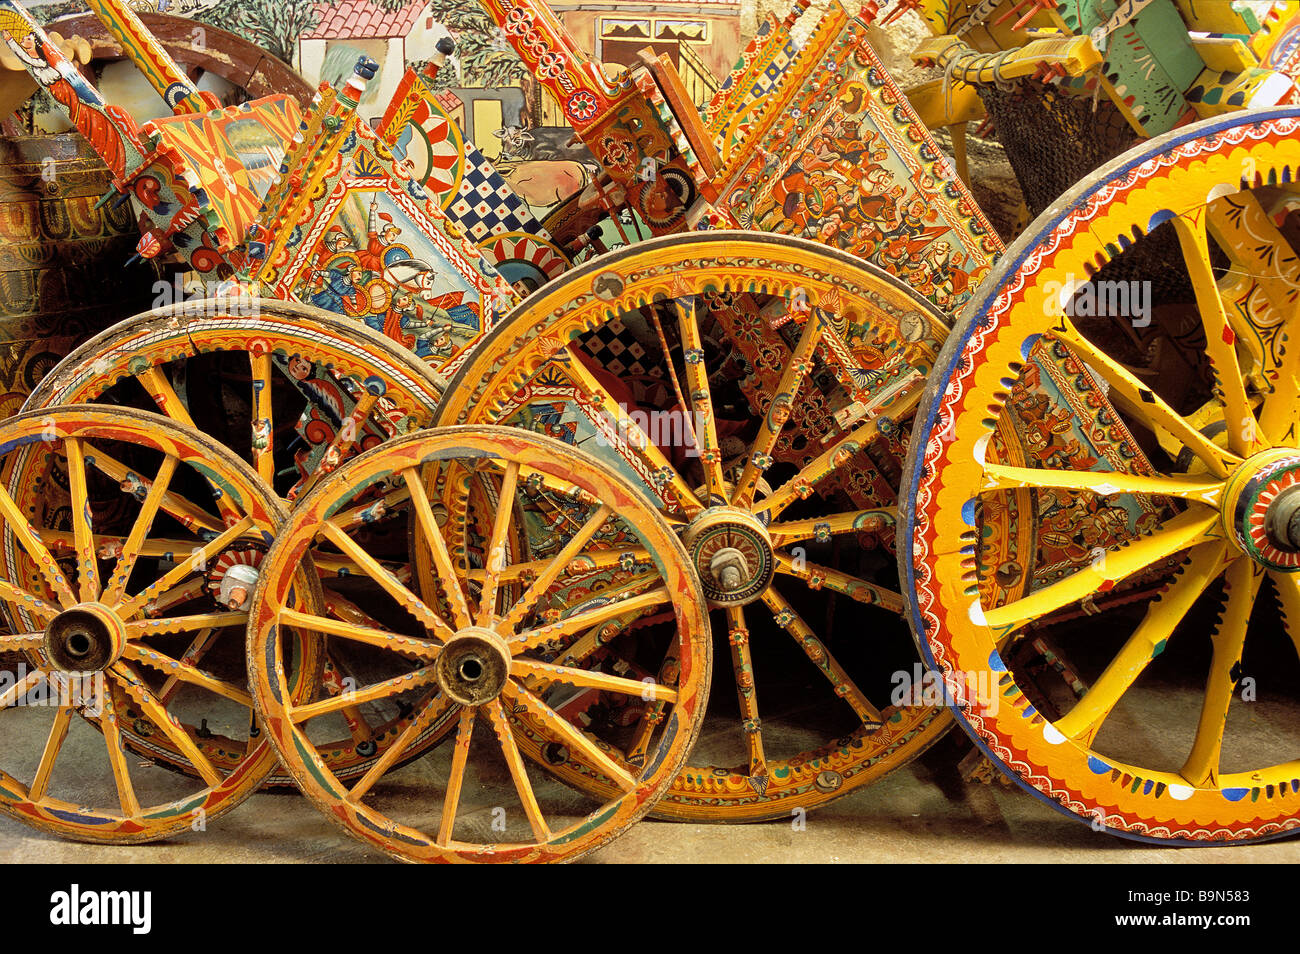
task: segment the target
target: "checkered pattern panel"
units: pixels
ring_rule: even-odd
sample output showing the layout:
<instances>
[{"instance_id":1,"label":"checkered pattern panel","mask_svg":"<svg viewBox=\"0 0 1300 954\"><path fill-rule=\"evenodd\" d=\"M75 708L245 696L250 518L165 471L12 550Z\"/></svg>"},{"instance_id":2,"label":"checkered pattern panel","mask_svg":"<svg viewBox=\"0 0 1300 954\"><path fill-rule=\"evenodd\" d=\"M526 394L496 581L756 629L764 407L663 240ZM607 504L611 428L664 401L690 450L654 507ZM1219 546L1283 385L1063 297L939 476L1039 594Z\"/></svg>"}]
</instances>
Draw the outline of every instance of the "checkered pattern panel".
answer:
<instances>
[{"instance_id":1,"label":"checkered pattern panel","mask_svg":"<svg viewBox=\"0 0 1300 954\"><path fill-rule=\"evenodd\" d=\"M582 347L598 361L600 365L615 375L650 376L661 377L664 373L659 353L649 353L621 320L613 320L595 329L581 340Z\"/></svg>"},{"instance_id":2,"label":"checkered pattern panel","mask_svg":"<svg viewBox=\"0 0 1300 954\"><path fill-rule=\"evenodd\" d=\"M491 236L511 232L523 232L546 237L545 231L531 213L527 205L511 188L483 154L467 140L466 145L466 170L459 187L457 200L448 208L448 214L462 226L473 241L479 242Z\"/></svg>"}]
</instances>

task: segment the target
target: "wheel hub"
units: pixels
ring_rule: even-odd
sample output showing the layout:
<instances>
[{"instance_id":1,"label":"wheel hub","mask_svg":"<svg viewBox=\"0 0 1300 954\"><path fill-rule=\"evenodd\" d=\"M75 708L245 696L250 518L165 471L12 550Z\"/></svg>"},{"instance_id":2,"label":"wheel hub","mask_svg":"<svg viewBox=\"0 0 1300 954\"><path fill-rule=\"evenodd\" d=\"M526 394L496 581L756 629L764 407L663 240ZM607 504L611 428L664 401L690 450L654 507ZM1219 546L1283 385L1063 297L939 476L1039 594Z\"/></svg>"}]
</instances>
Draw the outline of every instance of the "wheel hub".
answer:
<instances>
[{"instance_id":1,"label":"wheel hub","mask_svg":"<svg viewBox=\"0 0 1300 954\"><path fill-rule=\"evenodd\" d=\"M435 672L439 686L455 702L468 706L478 706L490 702L499 695L509 674L511 653L504 640L492 630L479 627L466 627L455 634L444 646L436 661Z\"/></svg>"},{"instance_id":2,"label":"wheel hub","mask_svg":"<svg viewBox=\"0 0 1300 954\"><path fill-rule=\"evenodd\" d=\"M1231 476L1225 488L1222 506L1223 523L1228 536L1252 559L1268 568L1288 572L1300 572L1300 448L1276 448L1248 458Z\"/></svg>"},{"instance_id":3,"label":"wheel hub","mask_svg":"<svg viewBox=\"0 0 1300 954\"><path fill-rule=\"evenodd\" d=\"M107 605L96 603L82 603L61 612L50 621L45 630L43 647L46 658L55 669L71 673L84 673L104 670L120 659L126 640L125 624Z\"/></svg>"},{"instance_id":4,"label":"wheel hub","mask_svg":"<svg viewBox=\"0 0 1300 954\"><path fill-rule=\"evenodd\" d=\"M775 565L771 540L764 525L751 513L731 507L718 507L705 510L691 522L683 534L682 540L704 588L706 597L713 606L741 606L756 600L770 583L774 575Z\"/></svg>"}]
</instances>

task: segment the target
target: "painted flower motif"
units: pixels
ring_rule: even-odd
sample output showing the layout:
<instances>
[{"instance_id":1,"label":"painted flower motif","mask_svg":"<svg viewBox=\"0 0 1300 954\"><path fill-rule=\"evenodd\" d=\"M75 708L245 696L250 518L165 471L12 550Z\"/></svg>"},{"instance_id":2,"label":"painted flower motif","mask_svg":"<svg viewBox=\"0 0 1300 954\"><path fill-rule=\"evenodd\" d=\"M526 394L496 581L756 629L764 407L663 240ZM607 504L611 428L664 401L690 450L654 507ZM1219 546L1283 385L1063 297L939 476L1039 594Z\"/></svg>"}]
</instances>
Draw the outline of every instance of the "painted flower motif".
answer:
<instances>
[{"instance_id":1,"label":"painted flower motif","mask_svg":"<svg viewBox=\"0 0 1300 954\"><path fill-rule=\"evenodd\" d=\"M814 539L820 543L826 543L830 542L832 534L830 524L825 522L814 525Z\"/></svg>"},{"instance_id":2,"label":"painted flower motif","mask_svg":"<svg viewBox=\"0 0 1300 954\"><path fill-rule=\"evenodd\" d=\"M788 627L794 620L794 613L788 609L782 609L779 613L775 614L775 621L779 626Z\"/></svg>"},{"instance_id":3,"label":"painted flower motif","mask_svg":"<svg viewBox=\"0 0 1300 954\"><path fill-rule=\"evenodd\" d=\"M565 106L566 114L572 119L583 122L589 121L596 115L598 104L595 96L588 90L579 90L569 97Z\"/></svg>"},{"instance_id":4,"label":"painted flower motif","mask_svg":"<svg viewBox=\"0 0 1300 954\"><path fill-rule=\"evenodd\" d=\"M818 572L813 572L808 579L808 587L814 590L820 590L825 581L824 575Z\"/></svg>"},{"instance_id":5,"label":"painted flower motif","mask_svg":"<svg viewBox=\"0 0 1300 954\"><path fill-rule=\"evenodd\" d=\"M532 24L531 16L521 7L512 7L507 14L504 27L506 33L512 35L521 35L531 28Z\"/></svg>"},{"instance_id":6,"label":"painted flower motif","mask_svg":"<svg viewBox=\"0 0 1300 954\"><path fill-rule=\"evenodd\" d=\"M687 349L684 354L684 359L687 364L698 364L703 362L704 358L704 352L700 349Z\"/></svg>"},{"instance_id":7,"label":"painted flower motif","mask_svg":"<svg viewBox=\"0 0 1300 954\"><path fill-rule=\"evenodd\" d=\"M630 141L623 137L608 135L601 139L599 146L602 152L603 163L609 168L621 172L626 175L630 175L634 172L635 151Z\"/></svg>"},{"instance_id":8,"label":"painted flower motif","mask_svg":"<svg viewBox=\"0 0 1300 954\"><path fill-rule=\"evenodd\" d=\"M629 553L622 553L619 558L619 565L622 570L629 571L634 568L636 561L634 556Z\"/></svg>"},{"instance_id":9,"label":"painted flower motif","mask_svg":"<svg viewBox=\"0 0 1300 954\"><path fill-rule=\"evenodd\" d=\"M761 470L765 470L771 467L773 463L773 459L770 455L759 453L755 453L752 458L753 464Z\"/></svg>"},{"instance_id":10,"label":"painted flower motif","mask_svg":"<svg viewBox=\"0 0 1300 954\"><path fill-rule=\"evenodd\" d=\"M541 55L537 71L539 77L546 79L552 79L557 78L565 72L567 64L564 57L554 51L549 50Z\"/></svg>"},{"instance_id":11,"label":"painted flower motif","mask_svg":"<svg viewBox=\"0 0 1300 954\"><path fill-rule=\"evenodd\" d=\"M548 44L543 34L534 29L529 29L521 36L521 42L526 52L539 57L550 52Z\"/></svg>"}]
</instances>

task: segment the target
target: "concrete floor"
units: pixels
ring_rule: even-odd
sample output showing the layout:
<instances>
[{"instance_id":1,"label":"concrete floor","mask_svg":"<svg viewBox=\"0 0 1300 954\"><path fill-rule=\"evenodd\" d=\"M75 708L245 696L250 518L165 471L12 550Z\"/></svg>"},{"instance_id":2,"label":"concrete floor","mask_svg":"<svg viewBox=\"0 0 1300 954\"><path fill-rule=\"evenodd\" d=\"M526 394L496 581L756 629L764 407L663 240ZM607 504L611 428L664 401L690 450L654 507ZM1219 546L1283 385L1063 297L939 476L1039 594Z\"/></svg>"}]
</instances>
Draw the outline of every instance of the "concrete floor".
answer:
<instances>
[{"instance_id":1,"label":"concrete floor","mask_svg":"<svg viewBox=\"0 0 1300 954\"><path fill-rule=\"evenodd\" d=\"M734 864L823 862L929 862L1172 863L1300 863L1300 839L1234 848L1175 849L1144 846L1094 833L1014 788L957 781L941 753L934 753L878 783L807 816L805 831L795 831L789 822L734 826L644 821L587 860L610 863L668 863L706 860ZM229 815L213 822L206 831L151 845L116 847L75 844L37 833L12 820L0 817L0 863L359 863L385 860L342 833L296 794L259 794Z\"/></svg>"}]
</instances>

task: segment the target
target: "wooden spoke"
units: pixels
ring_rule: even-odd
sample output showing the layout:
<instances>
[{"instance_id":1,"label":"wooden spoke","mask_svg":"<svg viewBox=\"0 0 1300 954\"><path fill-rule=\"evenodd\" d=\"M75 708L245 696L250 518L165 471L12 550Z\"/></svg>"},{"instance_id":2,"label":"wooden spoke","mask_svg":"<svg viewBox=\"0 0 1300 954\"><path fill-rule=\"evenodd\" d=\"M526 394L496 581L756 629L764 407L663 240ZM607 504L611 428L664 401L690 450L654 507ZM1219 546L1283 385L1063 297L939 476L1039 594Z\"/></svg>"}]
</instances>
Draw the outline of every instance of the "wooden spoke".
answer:
<instances>
[{"instance_id":1,"label":"wooden spoke","mask_svg":"<svg viewBox=\"0 0 1300 954\"><path fill-rule=\"evenodd\" d=\"M1154 657L1164 650L1165 644L1193 604L1223 570L1227 544L1221 541L1211 541L1194 547L1173 583L1151 602L1142 621L1103 672L1068 714L1056 722L1056 729L1067 737L1089 745L1105 719Z\"/></svg>"},{"instance_id":2,"label":"wooden spoke","mask_svg":"<svg viewBox=\"0 0 1300 954\"><path fill-rule=\"evenodd\" d=\"M299 499L311 490L322 478L335 470L342 461L345 454L352 448L381 395L365 390L349 415L343 420L324 452L318 467L299 481L285 496L291 501Z\"/></svg>"},{"instance_id":3,"label":"wooden spoke","mask_svg":"<svg viewBox=\"0 0 1300 954\"><path fill-rule=\"evenodd\" d=\"M571 565L560 568L559 577L617 566L627 560L634 564L650 564L649 552L643 547L592 550L584 554L580 567L576 569ZM540 559L511 564L503 569L500 575L501 582L530 581L552 565L554 557ZM482 580L485 571L472 567L468 572L469 580Z\"/></svg>"},{"instance_id":4,"label":"wooden spoke","mask_svg":"<svg viewBox=\"0 0 1300 954\"><path fill-rule=\"evenodd\" d=\"M313 546L311 552L312 560L320 576L324 578L357 577L366 573L358 563L336 553L323 551ZM376 561L400 583L404 585L412 580L411 565L404 563Z\"/></svg>"},{"instance_id":5,"label":"wooden spoke","mask_svg":"<svg viewBox=\"0 0 1300 954\"><path fill-rule=\"evenodd\" d=\"M167 455L160 466L126 539L121 548L121 554L117 559L102 601L108 605L116 605L122 597L143 545L165 495L168 491L169 484L179 462L177 457Z\"/></svg>"},{"instance_id":6,"label":"wooden spoke","mask_svg":"<svg viewBox=\"0 0 1300 954\"><path fill-rule=\"evenodd\" d=\"M577 356L572 356L564 367L566 374L603 415L605 422L612 422L617 432L604 435L617 447L625 447L641 458L648 471L649 482L658 490L670 487L682 511L690 516L703 509L703 505L683 477L626 411L613 400Z\"/></svg>"},{"instance_id":7,"label":"wooden spoke","mask_svg":"<svg viewBox=\"0 0 1300 954\"><path fill-rule=\"evenodd\" d=\"M405 609L410 613L437 638L444 640L454 635L454 631L431 609L392 573L371 556L332 521L326 519L319 530L348 557L358 565L362 572L376 582Z\"/></svg>"},{"instance_id":8,"label":"wooden spoke","mask_svg":"<svg viewBox=\"0 0 1300 954\"><path fill-rule=\"evenodd\" d=\"M374 732L360 707L355 705L349 705L340 710L352 741L357 744L374 738ZM321 686L330 697L339 696L351 691L340 674L341 667L327 650L325 664L322 671Z\"/></svg>"},{"instance_id":9,"label":"wooden spoke","mask_svg":"<svg viewBox=\"0 0 1300 954\"><path fill-rule=\"evenodd\" d=\"M627 749L626 760L632 766L640 767L644 765L657 726L661 724L665 717L666 704L657 702L646 706L638 721Z\"/></svg>"},{"instance_id":10,"label":"wooden spoke","mask_svg":"<svg viewBox=\"0 0 1300 954\"><path fill-rule=\"evenodd\" d=\"M997 608L983 610L984 619L998 640L1027 623L1075 603L1092 594L1108 591L1117 583L1146 567L1205 541L1218 538L1219 516L1217 512L1194 505L1168 521L1150 534L1134 539L1118 549L1107 551L1104 557L1062 579Z\"/></svg>"},{"instance_id":11,"label":"wooden spoke","mask_svg":"<svg viewBox=\"0 0 1300 954\"><path fill-rule=\"evenodd\" d=\"M768 512L773 520L796 500L811 496L816 484L853 459L857 451L869 444L879 436L881 424L886 418L878 414L859 424L841 440L809 462L793 477L768 496L754 503L753 512ZM918 387L907 392L892 410L895 419L911 414L919 403L923 390Z\"/></svg>"},{"instance_id":12,"label":"wooden spoke","mask_svg":"<svg viewBox=\"0 0 1300 954\"><path fill-rule=\"evenodd\" d=\"M129 639L137 639L150 636L237 626L244 627L247 622L247 612L212 612L187 616L155 618L133 621L125 624Z\"/></svg>"},{"instance_id":13,"label":"wooden spoke","mask_svg":"<svg viewBox=\"0 0 1300 954\"><path fill-rule=\"evenodd\" d=\"M24 633L0 635L0 653L22 652L38 650L44 645L44 632L29 632Z\"/></svg>"},{"instance_id":14,"label":"wooden spoke","mask_svg":"<svg viewBox=\"0 0 1300 954\"><path fill-rule=\"evenodd\" d=\"M158 651L129 642L123 648L122 658L148 666L182 682L202 688L252 709L252 699L244 686L231 684L191 664L180 661Z\"/></svg>"},{"instance_id":15,"label":"wooden spoke","mask_svg":"<svg viewBox=\"0 0 1300 954\"><path fill-rule=\"evenodd\" d=\"M1263 569L1247 558L1238 558L1226 571L1226 604L1212 637L1213 651L1202 707L1192 748L1180 773L1195 787L1219 787L1220 757L1226 720L1237 682L1237 675L1252 610L1264 573Z\"/></svg>"},{"instance_id":16,"label":"wooden spoke","mask_svg":"<svg viewBox=\"0 0 1300 954\"><path fill-rule=\"evenodd\" d=\"M153 366L135 375L163 414L178 422L191 427L196 426L187 408L175 390L162 368L158 366Z\"/></svg>"},{"instance_id":17,"label":"wooden spoke","mask_svg":"<svg viewBox=\"0 0 1300 954\"><path fill-rule=\"evenodd\" d=\"M511 663L511 675L522 678L529 677L541 683L559 682L571 686L592 688L624 695L640 697L646 701L676 702L678 694L675 689L649 681L641 681L607 674L600 671L574 668L515 656Z\"/></svg>"},{"instance_id":18,"label":"wooden spoke","mask_svg":"<svg viewBox=\"0 0 1300 954\"><path fill-rule=\"evenodd\" d=\"M776 622L792 636L814 665L830 682L837 696L845 700L865 725L876 727L883 725L883 716L870 702L794 608L773 588L768 588L760 597L774 615Z\"/></svg>"},{"instance_id":19,"label":"wooden spoke","mask_svg":"<svg viewBox=\"0 0 1300 954\"><path fill-rule=\"evenodd\" d=\"M349 791L347 796L350 801L357 802L367 794L376 782L394 766L426 730L454 708L456 704L443 693L438 693L422 705L397 738L385 748L380 758L375 761Z\"/></svg>"},{"instance_id":20,"label":"wooden spoke","mask_svg":"<svg viewBox=\"0 0 1300 954\"><path fill-rule=\"evenodd\" d=\"M99 596L98 560L93 541L92 517L89 506L83 445L81 439L69 437L64 441L71 501L70 507L78 572L78 592L82 602L94 602Z\"/></svg>"},{"instance_id":21,"label":"wooden spoke","mask_svg":"<svg viewBox=\"0 0 1300 954\"><path fill-rule=\"evenodd\" d=\"M128 662L120 660L109 669L110 674L119 679L124 690L139 705L143 715L159 729L185 757L208 785L216 787L222 783L223 777L202 752L191 737L147 686Z\"/></svg>"},{"instance_id":22,"label":"wooden spoke","mask_svg":"<svg viewBox=\"0 0 1300 954\"><path fill-rule=\"evenodd\" d=\"M502 692L502 698L516 708L524 710L537 722L539 731L551 738L566 745L574 757L586 760L589 765L605 774L615 785L627 792L636 787L637 780L578 728L572 725L528 689L508 681Z\"/></svg>"},{"instance_id":23,"label":"wooden spoke","mask_svg":"<svg viewBox=\"0 0 1300 954\"><path fill-rule=\"evenodd\" d=\"M162 497L161 508L184 526L193 531L206 531L210 533L220 533L224 528L223 522L178 493L168 490ZM122 484L138 484L147 491L151 484L148 480L112 457L97 449L92 449L86 460L111 479Z\"/></svg>"},{"instance_id":24,"label":"wooden spoke","mask_svg":"<svg viewBox=\"0 0 1300 954\"><path fill-rule=\"evenodd\" d=\"M409 495L407 487L400 487L374 500L340 511L332 516L331 520L342 529L349 530L380 520L389 514L394 506L408 499Z\"/></svg>"},{"instance_id":25,"label":"wooden spoke","mask_svg":"<svg viewBox=\"0 0 1300 954\"><path fill-rule=\"evenodd\" d=\"M511 641L511 649L515 654L537 647L561 636L580 632L622 614L640 612L651 607L672 602L672 596L666 587L660 587L650 591L616 601L588 610L576 613L557 622L517 634Z\"/></svg>"},{"instance_id":26,"label":"wooden spoke","mask_svg":"<svg viewBox=\"0 0 1300 954\"><path fill-rule=\"evenodd\" d=\"M769 775L766 761L749 638L749 632L746 626L742 607L727 607L728 635L741 718L748 754L749 776L761 777Z\"/></svg>"},{"instance_id":27,"label":"wooden spoke","mask_svg":"<svg viewBox=\"0 0 1300 954\"><path fill-rule=\"evenodd\" d=\"M163 369L154 365L136 376L141 382L164 415L186 426L196 427L186 406L174 389ZM238 518L238 511L231 501L213 485L219 510L227 521L232 517ZM270 478L266 476L266 482L270 485Z\"/></svg>"},{"instance_id":28,"label":"wooden spoke","mask_svg":"<svg viewBox=\"0 0 1300 954\"><path fill-rule=\"evenodd\" d=\"M897 518L897 508L889 507L860 510L835 514L822 517L771 523L767 529L774 545L781 546L807 539L823 539L835 535L863 531L874 531L895 525Z\"/></svg>"},{"instance_id":29,"label":"wooden spoke","mask_svg":"<svg viewBox=\"0 0 1300 954\"><path fill-rule=\"evenodd\" d=\"M36 564L39 571L62 606L66 608L75 604L77 600L64 577L63 572L35 530L4 487L0 485L0 512L19 544Z\"/></svg>"},{"instance_id":30,"label":"wooden spoke","mask_svg":"<svg viewBox=\"0 0 1300 954\"><path fill-rule=\"evenodd\" d=\"M152 600L146 601L140 611L147 617L152 617L207 593L207 582L204 577L196 576L160 594Z\"/></svg>"},{"instance_id":31,"label":"wooden spoke","mask_svg":"<svg viewBox=\"0 0 1300 954\"><path fill-rule=\"evenodd\" d=\"M435 841L439 846L447 846L451 842L460 796L463 786L471 739L476 716L474 708L462 708L453 750L452 764L449 771L447 787L444 797L439 831Z\"/></svg>"},{"instance_id":32,"label":"wooden spoke","mask_svg":"<svg viewBox=\"0 0 1300 954\"><path fill-rule=\"evenodd\" d=\"M390 631L347 621L314 615L286 608L280 611L280 621L284 624L319 633L325 633L432 662L437 656L441 648L437 642L397 634Z\"/></svg>"},{"instance_id":33,"label":"wooden spoke","mask_svg":"<svg viewBox=\"0 0 1300 954\"><path fill-rule=\"evenodd\" d=\"M725 494L723 464L717 431L714 406L706 368L698 318L698 298L693 295L672 300L676 312L690 394L690 409L695 421L695 439L705 475L705 500L711 504L715 498L722 499Z\"/></svg>"},{"instance_id":34,"label":"wooden spoke","mask_svg":"<svg viewBox=\"0 0 1300 954\"><path fill-rule=\"evenodd\" d=\"M28 790L28 801L39 802L46 796L55 763L65 741L75 709L71 706L61 706L56 714L45 744L33 781Z\"/></svg>"},{"instance_id":35,"label":"wooden spoke","mask_svg":"<svg viewBox=\"0 0 1300 954\"><path fill-rule=\"evenodd\" d=\"M434 666L427 666L417 670L323 700L290 708L289 716L296 723L301 723L320 716L339 711L345 708L392 697L413 689L423 688L437 682Z\"/></svg>"},{"instance_id":36,"label":"wooden spoke","mask_svg":"<svg viewBox=\"0 0 1300 954\"><path fill-rule=\"evenodd\" d=\"M1206 465L1213 476L1223 478L1242 460L1239 456L1216 445L1128 370L1086 339L1069 319L1063 316L1052 333L1068 346L1088 367L1108 384L1107 398L1144 423L1157 435L1166 434L1177 444L1187 448Z\"/></svg>"},{"instance_id":37,"label":"wooden spoke","mask_svg":"<svg viewBox=\"0 0 1300 954\"><path fill-rule=\"evenodd\" d=\"M497 738L523 808L535 838L540 843L548 842L552 837L526 772L526 767L506 718L499 699L494 699L482 708Z\"/></svg>"},{"instance_id":38,"label":"wooden spoke","mask_svg":"<svg viewBox=\"0 0 1300 954\"><path fill-rule=\"evenodd\" d=\"M517 626L536 605L552 584L569 566L571 562L586 545L613 512L610 506L602 505L584 523L565 545L562 550L547 562L525 592L501 620L499 630L506 631Z\"/></svg>"},{"instance_id":39,"label":"wooden spoke","mask_svg":"<svg viewBox=\"0 0 1300 954\"><path fill-rule=\"evenodd\" d=\"M777 389L763 417L759 431L751 445L731 501L733 506L744 509L751 506L760 475L771 465L771 457L780 433L792 410L804 381L812 371L814 351L821 338L825 320L820 311L813 311L806 320L799 340L785 367Z\"/></svg>"},{"instance_id":40,"label":"wooden spoke","mask_svg":"<svg viewBox=\"0 0 1300 954\"><path fill-rule=\"evenodd\" d=\"M195 668L221 634L219 629L208 629L199 631L180 658L178 662ZM170 675L156 695L165 706L181 683L180 678L176 675Z\"/></svg>"},{"instance_id":41,"label":"wooden spoke","mask_svg":"<svg viewBox=\"0 0 1300 954\"><path fill-rule=\"evenodd\" d=\"M30 614L43 621L49 622L60 610L55 607L6 580L0 579L0 599L8 603L16 609Z\"/></svg>"},{"instance_id":42,"label":"wooden spoke","mask_svg":"<svg viewBox=\"0 0 1300 954\"><path fill-rule=\"evenodd\" d=\"M581 635L566 647L553 661L559 665L574 666L583 664L589 656L608 642L612 637L606 630L610 623L600 626L594 627ZM533 686L531 681L525 680L526 685Z\"/></svg>"},{"instance_id":43,"label":"wooden spoke","mask_svg":"<svg viewBox=\"0 0 1300 954\"><path fill-rule=\"evenodd\" d=\"M0 709L8 708L17 704L37 685L46 678L45 671L37 669L29 672L12 686L0 694Z\"/></svg>"},{"instance_id":44,"label":"wooden spoke","mask_svg":"<svg viewBox=\"0 0 1300 954\"><path fill-rule=\"evenodd\" d=\"M1273 445L1295 446L1300 443L1300 307L1292 306L1285 327L1279 334L1284 336L1286 346L1278 362L1271 392L1265 396L1259 418L1262 436Z\"/></svg>"},{"instance_id":45,"label":"wooden spoke","mask_svg":"<svg viewBox=\"0 0 1300 954\"><path fill-rule=\"evenodd\" d=\"M402 473L404 482L433 562L433 568L448 604L457 629L469 626L472 620L467 600L467 594L458 576L444 538L435 518L419 472L416 468L409 468Z\"/></svg>"},{"instance_id":46,"label":"wooden spoke","mask_svg":"<svg viewBox=\"0 0 1300 954\"><path fill-rule=\"evenodd\" d=\"M1157 495L1191 500L1210 506L1219 505L1225 481L1212 477L1152 477L1122 472L1083 470L1061 470L1015 467L986 463L983 468L985 476L982 490L987 491L1027 488L1059 488L1089 492L1102 496L1121 494Z\"/></svg>"},{"instance_id":47,"label":"wooden spoke","mask_svg":"<svg viewBox=\"0 0 1300 954\"><path fill-rule=\"evenodd\" d=\"M193 550L189 558L181 561L174 568L133 596L115 603L114 607L124 619L130 619L148 602L151 596L159 595L173 587L192 574L199 573L220 551L255 527L251 517L245 517L199 548Z\"/></svg>"},{"instance_id":48,"label":"wooden spoke","mask_svg":"<svg viewBox=\"0 0 1300 954\"><path fill-rule=\"evenodd\" d=\"M123 742L111 693L105 684L99 698L101 711L99 723L105 742L122 812L125 817L131 818L140 814L141 809L130 778Z\"/></svg>"},{"instance_id":49,"label":"wooden spoke","mask_svg":"<svg viewBox=\"0 0 1300 954\"><path fill-rule=\"evenodd\" d=\"M272 357L269 350L249 351L252 386L252 448L253 462L259 476L267 486L274 486L275 471L274 456L274 420L272 396Z\"/></svg>"},{"instance_id":50,"label":"wooden spoke","mask_svg":"<svg viewBox=\"0 0 1300 954\"><path fill-rule=\"evenodd\" d=\"M1238 360L1235 344L1236 337L1229 322L1213 271L1206 231L1205 208L1201 207L1193 213L1175 217L1173 221L1196 297L1206 340L1206 354L1212 363L1217 380L1217 389L1224 403L1229 448L1240 457L1246 457L1259 445L1256 421L1244 384L1244 379Z\"/></svg>"},{"instance_id":51,"label":"wooden spoke","mask_svg":"<svg viewBox=\"0 0 1300 954\"><path fill-rule=\"evenodd\" d=\"M829 567L809 563L802 559L796 563L790 555L778 551L775 555L777 573L801 579L812 589L827 588L843 594L861 603L879 606L883 609L902 615L905 609L905 603L901 594Z\"/></svg>"},{"instance_id":52,"label":"wooden spoke","mask_svg":"<svg viewBox=\"0 0 1300 954\"><path fill-rule=\"evenodd\" d=\"M506 537L514 511L519 465L513 461L507 464L498 496L497 510L484 556L485 574L481 589L477 620L479 626L489 626L496 617L499 575L506 562Z\"/></svg>"}]
</instances>

